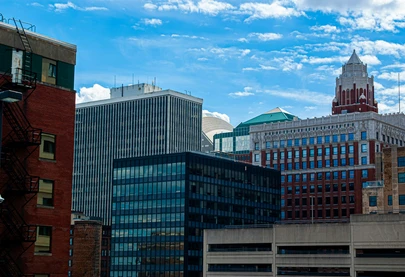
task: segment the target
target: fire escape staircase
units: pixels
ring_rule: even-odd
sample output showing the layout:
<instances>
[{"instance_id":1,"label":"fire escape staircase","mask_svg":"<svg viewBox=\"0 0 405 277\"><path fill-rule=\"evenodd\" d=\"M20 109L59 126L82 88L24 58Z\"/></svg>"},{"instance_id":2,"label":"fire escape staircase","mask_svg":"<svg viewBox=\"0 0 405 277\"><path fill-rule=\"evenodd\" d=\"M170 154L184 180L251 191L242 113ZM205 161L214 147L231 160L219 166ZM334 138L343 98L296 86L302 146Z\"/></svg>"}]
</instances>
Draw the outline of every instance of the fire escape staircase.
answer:
<instances>
[{"instance_id":1,"label":"fire escape staircase","mask_svg":"<svg viewBox=\"0 0 405 277\"><path fill-rule=\"evenodd\" d=\"M30 175L27 170L25 164L28 157L37 149L41 142L41 129L32 127L21 106L25 105L28 98L36 88L36 74L31 71L32 67L32 49L21 21L13 19L18 33L25 51L23 68L3 74L0 78L0 91L7 90L15 90L23 93L24 103L3 103L3 115L10 128L10 132L2 140L2 150L0 154L1 173L3 178L0 178L0 192L6 201L0 205L0 223L2 226L2 232L0 235L0 276L15 277L27 277L33 275L24 275L18 263L20 257L36 240L37 225L28 225L23 217L24 206L38 193L39 187L39 177ZM12 76L12 74L22 74L18 76Z\"/></svg>"}]
</instances>

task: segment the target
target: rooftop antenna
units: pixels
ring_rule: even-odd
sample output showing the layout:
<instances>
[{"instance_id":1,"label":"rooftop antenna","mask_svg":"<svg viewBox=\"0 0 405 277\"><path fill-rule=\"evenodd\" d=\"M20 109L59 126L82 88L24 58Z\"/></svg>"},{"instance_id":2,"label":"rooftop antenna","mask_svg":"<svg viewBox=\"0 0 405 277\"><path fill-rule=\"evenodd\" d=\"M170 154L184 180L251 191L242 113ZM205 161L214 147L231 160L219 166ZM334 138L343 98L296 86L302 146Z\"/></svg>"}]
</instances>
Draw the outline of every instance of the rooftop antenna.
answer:
<instances>
[{"instance_id":1,"label":"rooftop antenna","mask_svg":"<svg viewBox=\"0 0 405 277\"><path fill-rule=\"evenodd\" d=\"M122 83L121 90L121 97L124 97L124 87Z\"/></svg>"}]
</instances>

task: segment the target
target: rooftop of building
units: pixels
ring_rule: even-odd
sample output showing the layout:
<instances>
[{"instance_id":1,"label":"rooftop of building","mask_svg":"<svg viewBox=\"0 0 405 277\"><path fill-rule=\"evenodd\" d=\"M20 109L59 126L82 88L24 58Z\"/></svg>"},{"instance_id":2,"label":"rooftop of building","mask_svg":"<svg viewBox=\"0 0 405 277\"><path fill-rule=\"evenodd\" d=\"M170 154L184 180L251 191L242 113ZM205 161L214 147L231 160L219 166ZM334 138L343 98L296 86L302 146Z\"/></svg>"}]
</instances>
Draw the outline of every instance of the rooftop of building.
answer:
<instances>
[{"instance_id":1,"label":"rooftop of building","mask_svg":"<svg viewBox=\"0 0 405 277\"><path fill-rule=\"evenodd\" d=\"M181 98L198 103L203 103L203 99L190 95L175 91L170 89L165 89L167 90L152 91L154 92L145 93L137 95L132 95L121 97L115 97L108 99L101 100L88 102L77 104L76 105L76 109L89 107L106 105L134 100L149 98L160 96L169 95Z\"/></svg>"},{"instance_id":2,"label":"rooftop of building","mask_svg":"<svg viewBox=\"0 0 405 277\"><path fill-rule=\"evenodd\" d=\"M351 56L346 64L362 64L362 62L358 56L355 50L353 50L353 52Z\"/></svg>"},{"instance_id":3,"label":"rooftop of building","mask_svg":"<svg viewBox=\"0 0 405 277\"><path fill-rule=\"evenodd\" d=\"M322 128L322 126L332 126L339 125L339 128L343 127L341 123L346 123L358 121L373 120L379 121L398 129L405 129L405 113L397 113L379 114L375 112L356 112L354 113L340 114L318 117L303 119L295 121L274 122L267 124L255 125L250 127L250 132L273 131L284 129L305 128L305 127Z\"/></svg>"},{"instance_id":4,"label":"rooftop of building","mask_svg":"<svg viewBox=\"0 0 405 277\"><path fill-rule=\"evenodd\" d=\"M277 107L273 109L260 115L253 118L247 121L241 123L235 128L245 127L249 127L253 125L257 125L259 124L280 122L297 120L299 119L298 117L286 111L279 107Z\"/></svg>"}]
</instances>

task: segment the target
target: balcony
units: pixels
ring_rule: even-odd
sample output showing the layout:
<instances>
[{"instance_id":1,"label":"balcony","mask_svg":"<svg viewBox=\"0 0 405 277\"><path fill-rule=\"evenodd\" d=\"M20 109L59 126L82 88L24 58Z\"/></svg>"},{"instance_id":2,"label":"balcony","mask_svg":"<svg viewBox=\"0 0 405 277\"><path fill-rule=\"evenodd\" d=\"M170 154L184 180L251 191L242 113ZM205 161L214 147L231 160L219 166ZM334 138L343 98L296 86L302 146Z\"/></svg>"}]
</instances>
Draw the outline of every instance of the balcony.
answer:
<instances>
[{"instance_id":1,"label":"balcony","mask_svg":"<svg viewBox=\"0 0 405 277\"><path fill-rule=\"evenodd\" d=\"M369 181L364 184L363 183L363 188L380 188L384 187L384 182L383 180L379 180L377 181Z\"/></svg>"}]
</instances>

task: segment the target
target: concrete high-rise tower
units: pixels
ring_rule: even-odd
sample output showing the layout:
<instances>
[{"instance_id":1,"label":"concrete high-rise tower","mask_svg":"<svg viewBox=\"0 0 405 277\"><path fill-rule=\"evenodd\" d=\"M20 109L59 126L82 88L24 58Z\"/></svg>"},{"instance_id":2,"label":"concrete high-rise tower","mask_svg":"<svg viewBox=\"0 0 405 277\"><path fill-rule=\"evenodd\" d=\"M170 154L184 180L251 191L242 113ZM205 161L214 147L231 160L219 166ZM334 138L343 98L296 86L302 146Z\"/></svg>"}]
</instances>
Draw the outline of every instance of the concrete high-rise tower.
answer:
<instances>
[{"instance_id":1,"label":"concrete high-rise tower","mask_svg":"<svg viewBox=\"0 0 405 277\"><path fill-rule=\"evenodd\" d=\"M368 77L367 65L362 62L354 50L353 53L347 63L342 66L342 73L336 80L336 84L335 97L332 104L332 114L340 114L358 112L365 112L369 111L378 112L378 107L374 93L374 76Z\"/></svg>"},{"instance_id":2,"label":"concrete high-rise tower","mask_svg":"<svg viewBox=\"0 0 405 277\"><path fill-rule=\"evenodd\" d=\"M102 217L104 224L110 225L111 219L112 167L114 159L156 155L188 151L200 151L201 147L202 119L202 99L170 90L164 90L144 84L130 86L111 89L111 99L79 104L76 107L73 189L72 208L76 211L80 211L89 216Z\"/></svg>"}]
</instances>

